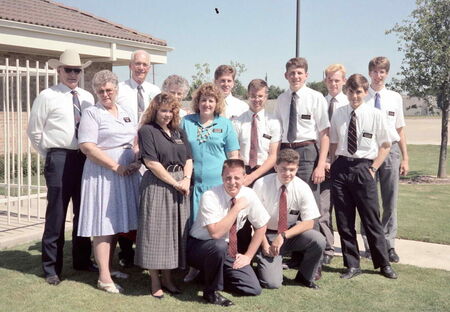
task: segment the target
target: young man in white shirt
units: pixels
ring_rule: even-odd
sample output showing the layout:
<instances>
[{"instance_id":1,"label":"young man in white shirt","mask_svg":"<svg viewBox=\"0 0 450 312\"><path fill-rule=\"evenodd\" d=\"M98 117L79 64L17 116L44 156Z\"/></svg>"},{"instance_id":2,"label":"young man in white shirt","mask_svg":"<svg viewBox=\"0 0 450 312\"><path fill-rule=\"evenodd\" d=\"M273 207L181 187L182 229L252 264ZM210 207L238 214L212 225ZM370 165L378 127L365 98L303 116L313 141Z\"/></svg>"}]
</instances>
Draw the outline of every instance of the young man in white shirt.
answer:
<instances>
[{"instance_id":1,"label":"young man in white shirt","mask_svg":"<svg viewBox=\"0 0 450 312\"><path fill-rule=\"evenodd\" d=\"M81 189L81 180L85 159L85 155L79 150L77 130L82 113L85 108L94 104L94 98L90 93L78 87L78 83L81 77L82 69L90 66L91 60L81 65L80 56L76 51L67 48L58 60L54 59L49 60L49 65L57 69L60 83L44 90L34 100L30 116L27 133L33 146L42 156L45 160L44 174L47 186L47 203L44 232L42 239L42 264L46 282L51 285L56 285L60 283L63 264L64 230L68 203L72 198L73 210L72 252L73 266L76 270L99 271L90 259L91 253L91 243L90 238L77 236Z\"/></svg>"},{"instance_id":2,"label":"young man in white shirt","mask_svg":"<svg viewBox=\"0 0 450 312\"><path fill-rule=\"evenodd\" d=\"M326 178L320 185L320 204L319 206L321 215L318 221L318 225L321 233L326 237L326 246L323 258L321 263L328 265L334 256L334 235L332 223L332 206L330 194L330 188L331 186L329 178L330 162L330 157L328 157L326 167ZM341 64L332 64L325 69L325 76L324 81L328 91L328 95L325 96L328 106L328 118L331 120L333 112L337 109L342 106L348 105L348 99L342 91L344 85L346 81L345 75L346 73L345 67Z\"/></svg>"},{"instance_id":3,"label":"young man in white shirt","mask_svg":"<svg viewBox=\"0 0 450 312\"><path fill-rule=\"evenodd\" d=\"M284 149L279 152L275 167L276 173L268 175L256 181L253 188L268 212L270 216L265 237L262 242L261 248L257 255L258 269L258 274L261 285L267 288L280 288L283 280L282 256L292 251L300 252L303 256L295 279L300 285L314 289L320 288L313 281L315 272L320 265L320 261L325 247L325 239L321 233L313 229L315 221L320 215L314 196L309 186L295 175L298 169L299 156L297 152L291 149Z\"/></svg>"},{"instance_id":4,"label":"young man in white shirt","mask_svg":"<svg viewBox=\"0 0 450 312\"><path fill-rule=\"evenodd\" d=\"M380 268L380 273L387 278L396 279L397 275L390 265L383 231L379 217L378 197L375 176L378 169L382 164L389 152L391 141L391 134L387 128L385 119L380 111L368 105L364 105L364 101L369 85L367 79L359 74L354 74L346 81L346 92L350 105L343 106L335 111L331 120L330 155L338 157L331 165L332 199L335 208L337 225L341 241L345 270L340 278L349 279L362 273L360 266L360 259L355 227L356 209L367 232L368 240L372 253L372 261L375 268Z\"/></svg>"},{"instance_id":5,"label":"young man in white shirt","mask_svg":"<svg viewBox=\"0 0 450 312\"><path fill-rule=\"evenodd\" d=\"M379 109L386 117L387 121L387 125L393 133L393 141L389 154L377 172L377 178L379 182L383 208L381 220L388 248L390 262L399 262L399 257L395 250L395 239L397 235L397 207L398 193L399 175L407 175L409 168L409 160L406 140L404 128L405 124L403 109L403 103L401 95L396 92L386 89L385 82L389 74L390 64L389 60L385 57L375 57L369 63L369 74L371 81L368 93L366 100L367 104ZM361 229L363 235L366 251L366 255L370 256L369 247L367 243L367 239L363 226Z\"/></svg>"},{"instance_id":6,"label":"young man in white shirt","mask_svg":"<svg viewBox=\"0 0 450 312\"><path fill-rule=\"evenodd\" d=\"M242 295L260 295L261 287L251 265L251 261L258 249L264 236L269 216L254 191L243 185L245 174L244 162L239 159L229 159L224 162L222 176L223 184L206 191L201 198L199 214L190 231L187 248L187 261L190 266L200 270L203 274L205 287L203 291L203 298L209 303L224 306L230 306L234 303L217 292L224 289ZM237 232L243 226L247 219L251 222L255 231L247 250L238 250Z\"/></svg>"},{"instance_id":7,"label":"young man in white shirt","mask_svg":"<svg viewBox=\"0 0 450 312\"><path fill-rule=\"evenodd\" d=\"M239 116L243 113L248 110L248 105L244 101L240 100L232 95L232 90L234 86L235 82L236 71L232 66L226 65L221 65L215 70L214 77L214 82L222 91L224 95L225 101L225 110L224 114L226 118L233 119Z\"/></svg>"},{"instance_id":8,"label":"young man in white shirt","mask_svg":"<svg viewBox=\"0 0 450 312\"><path fill-rule=\"evenodd\" d=\"M146 81L146 78L151 68L151 63L150 56L145 50L137 50L132 53L129 65L131 73L131 78L123 82L119 83L119 94L117 100L117 104L130 107L137 122L139 122L141 116L155 96L161 92L157 86Z\"/></svg>"}]
</instances>

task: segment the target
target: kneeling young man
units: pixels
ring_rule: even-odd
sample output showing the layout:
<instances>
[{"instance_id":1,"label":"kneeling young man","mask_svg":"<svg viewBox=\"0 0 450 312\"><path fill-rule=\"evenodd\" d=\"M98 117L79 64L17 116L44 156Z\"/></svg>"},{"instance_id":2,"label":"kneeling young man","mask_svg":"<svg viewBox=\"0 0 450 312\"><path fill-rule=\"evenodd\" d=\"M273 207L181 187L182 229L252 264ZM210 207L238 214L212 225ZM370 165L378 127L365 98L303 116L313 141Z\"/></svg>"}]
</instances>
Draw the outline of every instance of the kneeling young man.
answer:
<instances>
[{"instance_id":1,"label":"kneeling young man","mask_svg":"<svg viewBox=\"0 0 450 312\"><path fill-rule=\"evenodd\" d=\"M375 177L376 172L389 153L392 139L384 117L380 111L369 105L364 105L364 99L367 95L369 86L367 79L359 74L353 74L346 82L346 92L350 104L339 108L334 112L331 122L331 136L330 155L339 157L331 165L332 198L335 208L337 225L341 243L344 262L346 269L341 278L349 279L362 273L360 266L360 259L355 228L355 217L357 208L362 223L365 228L371 252L374 268L381 268L380 272L384 277L396 279L397 275L389 264L388 253L383 230L379 216L378 196Z\"/></svg>"},{"instance_id":2,"label":"kneeling young man","mask_svg":"<svg viewBox=\"0 0 450 312\"><path fill-rule=\"evenodd\" d=\"M203 298L210 303L225 306L233 305L233 302L223 297L218 291L224 289L240 295L260 295L261 287L251 265L251 260L257 251L263 239L269 217L261 202L253 190L243 185L245 174L244 162L239 159L229 159L224 162L222 173L223 184L206 191L201 198L199 213L190 232L187 249L187 259L189 265L203 272L205 287L203 291ZM247 250L243 253L238 253L236 232L245 224L247 218L253 226L254 234Z\"/></svg>"},{"instance_id":3,"label":"kneeling young man","mask_svg":"<svg viewBox=\"0 0 450 312\"><path fill-rule=\"evenodd\" d=\"M268 288L280 288L283 280L282 256L291 251L296 251L302 253L303 257L300 263L300 268L294 280L305 287L316 289L320 288L313 281L315 272L320 263L321 257L325 247L325 239L321 233L313 229L314 221L320 214L313 194L308 184L296 176L299 162L299 155L294 149L284 149L279 152L275 167L276 173L268 175L256 181L253 188L262 202L270 216L265 237L263 239L261 249L257 254L258 270L259 279L262 286Z\"/></svg>"}]
</instances>

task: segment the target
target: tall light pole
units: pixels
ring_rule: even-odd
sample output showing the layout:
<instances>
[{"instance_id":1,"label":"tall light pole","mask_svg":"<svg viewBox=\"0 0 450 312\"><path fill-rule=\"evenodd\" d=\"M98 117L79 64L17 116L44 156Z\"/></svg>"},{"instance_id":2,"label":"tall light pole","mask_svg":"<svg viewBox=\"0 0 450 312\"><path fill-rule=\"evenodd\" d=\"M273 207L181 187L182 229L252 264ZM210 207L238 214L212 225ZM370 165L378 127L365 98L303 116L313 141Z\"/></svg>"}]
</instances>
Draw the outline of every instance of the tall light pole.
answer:
<instances>
[{"instance_id":1,"label":"tall light pole","mask_svg":"<svg viewBox=\"0 0 450 312\"><path fill-rule=\"evenodd\" d=\"M300 55L300 8L301 0L297 0L296 19L296 57L299 57Z\"/></svg>"}]
</instances>

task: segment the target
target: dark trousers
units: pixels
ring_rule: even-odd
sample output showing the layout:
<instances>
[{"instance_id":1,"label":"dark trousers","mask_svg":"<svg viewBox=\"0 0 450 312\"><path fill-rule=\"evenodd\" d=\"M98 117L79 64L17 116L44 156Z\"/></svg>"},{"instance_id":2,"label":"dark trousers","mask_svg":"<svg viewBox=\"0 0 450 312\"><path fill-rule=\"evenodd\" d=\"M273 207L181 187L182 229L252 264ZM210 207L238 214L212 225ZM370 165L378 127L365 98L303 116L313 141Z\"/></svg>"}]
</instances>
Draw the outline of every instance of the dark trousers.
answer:
<instances>
[{"instance_id":1,"label":"dark trousers","mask_svg":"<svg viewBox=\"0 0 450 312\"><path fill-rule=\"evenodd\" d=\"M45 227L42 240L42 263L45 276L60 275L63 267L63 255L65 222L67 210L70 199L72 199L73 207L72 257L73 259L73 267L76 269L85 269L90 265L91 245L90 238L78 237L77 235L79 211L80 207L81 180L85 158L84 154L79 151L68 150L64 149L50 149L47 153L44 172L48 191L47 197L48 203L46 212Z\"/></svg>"},{"instance_id":2,"label":"dark trousers","mask_svg":"<svg viewBox=\"0 0 450 312\"><path fill-rule=\"evenodd\" d=\"M189 266L199 269L203 273L205 286L204 293L211 293L220 290L226 290L239 295L254 296L261 294L261 287L252 266L248 265L240 269L233 269L232 266L235 259L227 256L228 243L223 239L218 239L200 240L189 236L187 246L187 259Z\"/></svg>"},{"instance_id":3,"label":"dark trousers","mask_svg":"<svg viewBox=\"0 0 450 312\"><path fill-rule=\"evenodd\" d=\"M118 242L120 249L119 253L118 254L119 259L124 261L127 264L133 264L134 262L134 257L135 251L134 253L133 246L134 242L130 238L122 236L118 236Z\"/></svg>"},{"instance_id":4,"label":"dark trousers","mask_svg":"<svg viewBox=\"0 0 450 312\"><path fill-rule=\"evenodd\" d=\"M344 157L339 157L333 164L331 168L332 190L331 194L335 209L337 225L340 236L344 262L344 266L349 267L359 267L360 262L359 251L355 227L355 217L357 208L362 223L365 227L375 269L389 264L386 243L380 219L376 181L370 173L369 167L373 161L365 159L356 159L352 160Z\"/></svg>"}]
</instances>

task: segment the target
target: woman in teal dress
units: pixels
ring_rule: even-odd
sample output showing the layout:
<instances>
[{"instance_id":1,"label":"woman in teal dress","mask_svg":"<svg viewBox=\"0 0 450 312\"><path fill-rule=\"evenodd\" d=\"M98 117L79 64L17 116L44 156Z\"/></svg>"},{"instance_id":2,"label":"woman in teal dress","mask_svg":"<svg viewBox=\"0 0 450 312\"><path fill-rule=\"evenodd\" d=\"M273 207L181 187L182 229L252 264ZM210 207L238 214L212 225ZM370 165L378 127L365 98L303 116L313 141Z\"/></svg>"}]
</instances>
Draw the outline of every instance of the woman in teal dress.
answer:
<instances>
[{"instance_id":1,"label":"woman in teal dress","mask_svg":"<svg viewBox=\"0 0 450 312\"><path fill-rule=\"evenodd\" d=\"M201 195L206 191L215 186L222 184L221 174L223 163L227 158L238 158L239 154L239 143L231 121L224 117L220 116L224 109L223 95L218 87L211 83L205 83L199 87L193 96L192 104L192 108L195 113L190 115L185 116L182 122L182 127L186 134L191 147L194 164L194 189L192 193L191 218L192 223L196 219L198 212Z\"/></svg>"}]
</instances>

